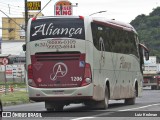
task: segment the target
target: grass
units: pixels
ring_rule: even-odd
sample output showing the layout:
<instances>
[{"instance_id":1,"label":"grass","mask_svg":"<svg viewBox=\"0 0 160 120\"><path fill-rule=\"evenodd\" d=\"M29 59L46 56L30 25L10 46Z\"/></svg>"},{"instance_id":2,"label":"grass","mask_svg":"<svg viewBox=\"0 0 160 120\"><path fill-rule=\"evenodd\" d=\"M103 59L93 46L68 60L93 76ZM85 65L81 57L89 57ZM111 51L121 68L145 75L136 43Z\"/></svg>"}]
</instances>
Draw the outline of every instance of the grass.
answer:
<instances>
[{"instance_id":1,"label":"grass","mask_svg":"<svg viewBox=\"0 0 160 120\"><path fill-rule=\"evenodd\" d=\"M0 94L0 98L2 102L3 106L13 105L18 104L29 103L29 99L28 94L25 89L26 87L26 83L22 82L8 82L5 84L4 82L0 82L0 89L3 89L1 88L5 89L4 87L6 86L6 91L7 89L6 95L4 91L3 93L1 92ZM15 91L11 92L8 91L12 84L14 90ZM23 91L19 90L22 88L23 88Z\"/></svg>"},{"instance_id":2,"label":"grass","mask_svg":"<svg viewBox=\"0 0 160 120\"><path fill-rule=\"evenodd\" d=\"M2 103L4 106L8 105L12 105L22 103L28 103L29 101L28 93L25 91L17 91L13 92L7 92L6 94L4 93L2 94L1 92L0 97L2 101Z\"/></svg>"}]
</instances>

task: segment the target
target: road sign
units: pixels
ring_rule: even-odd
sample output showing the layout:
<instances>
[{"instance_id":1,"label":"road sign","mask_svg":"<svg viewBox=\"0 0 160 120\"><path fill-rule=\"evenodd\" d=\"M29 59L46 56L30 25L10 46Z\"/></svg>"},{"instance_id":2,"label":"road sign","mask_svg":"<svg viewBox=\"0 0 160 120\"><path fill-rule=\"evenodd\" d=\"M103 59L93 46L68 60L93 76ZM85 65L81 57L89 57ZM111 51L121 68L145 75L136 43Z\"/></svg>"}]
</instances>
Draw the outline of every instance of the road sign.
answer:
<instances>
[{"instance_id":1,"label":"road sign","mask_svg":"<svg viewBox=\"0 0 160 120\"><path fill-rule=\"evenodd\" d=\"M8 63L8 59L7 58L3 58L2 61L3 65L7 65Z\"/></svg>"}]
</instances>

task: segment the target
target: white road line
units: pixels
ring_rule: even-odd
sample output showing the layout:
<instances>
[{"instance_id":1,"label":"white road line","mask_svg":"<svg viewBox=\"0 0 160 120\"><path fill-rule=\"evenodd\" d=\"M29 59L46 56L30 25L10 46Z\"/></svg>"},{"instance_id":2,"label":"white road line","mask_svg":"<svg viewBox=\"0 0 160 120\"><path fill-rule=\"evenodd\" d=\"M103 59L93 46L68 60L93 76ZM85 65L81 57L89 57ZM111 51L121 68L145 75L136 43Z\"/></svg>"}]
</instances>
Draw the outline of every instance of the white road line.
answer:
<instances>
[{"instance_id":1,"label":"white road line","mask_svg":"<svg viewBox=\"0 0 160 120\"><path fill-rule=\"evenodd\" d=\"M94 117L79 117L81 118L70 119L73 120L78 120L89 119L96 118Z\"/></svg>"},{"instance_id":2,"label":"white road line","mask_svg":"<svg viewBox=\"0 0 160 120\"><path fill-rule=\"evenodd\" d=\"M141 109L149 107L156 106L160 105L160 103L158 104L153 104L145 106L134 108L129 109L119 110L117 111L127 111L134 110Z\"/></svg>"},{"instance_id":3,"label":"white road line","mask_svg":"<svg viewBox=\"0 0 160 120\"><path fill-rule=\"evenodd\" d=\"M160 105L160 103L157 104L151 104L151 105L141 106L141 107L131 108L131 109L123 109L123 110L118 110L117 112L119 111L131 111L131 110L138 110L138 109L143 109L143 108L152 107L152 106L157 106ZM75 118L70 120L83 120L83 119L93 119L93 118L100 117L100 116L106 115L107 113L102 113L103 114L93 115L92 117L80 117L80 118ZM116 111L115 111L116 112Z\"/></svg>"}]
</instances>

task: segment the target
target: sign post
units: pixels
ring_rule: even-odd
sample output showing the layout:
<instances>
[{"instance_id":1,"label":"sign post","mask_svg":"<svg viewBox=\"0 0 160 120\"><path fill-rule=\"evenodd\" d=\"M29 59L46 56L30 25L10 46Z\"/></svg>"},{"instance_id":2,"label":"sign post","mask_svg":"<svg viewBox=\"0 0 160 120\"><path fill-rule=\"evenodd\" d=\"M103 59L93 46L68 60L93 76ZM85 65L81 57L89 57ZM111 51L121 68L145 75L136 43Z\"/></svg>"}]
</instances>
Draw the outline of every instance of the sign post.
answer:
<instances>
[{"instance_id":1,"label":"sign post","mask_svg":"<svg viewBox=\"0 0 160 120\"><path fill-rule=\"evenodd\" d=\"M8 63L8 59L7 58L3 58L2 62L4 66L5 70L4 69L5 81L5 96L7 92L7 85L6 72L6 66Z\"/></svg>"}]
</instances>

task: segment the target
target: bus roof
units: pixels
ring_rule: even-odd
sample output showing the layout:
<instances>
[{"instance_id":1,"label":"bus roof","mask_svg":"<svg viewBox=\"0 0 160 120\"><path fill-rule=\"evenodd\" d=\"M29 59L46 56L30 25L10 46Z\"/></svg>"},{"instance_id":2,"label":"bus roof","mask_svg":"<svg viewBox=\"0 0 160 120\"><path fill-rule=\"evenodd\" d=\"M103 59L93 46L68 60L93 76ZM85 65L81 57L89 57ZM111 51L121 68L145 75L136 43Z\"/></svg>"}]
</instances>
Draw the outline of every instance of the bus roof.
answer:
<instances>
[{"instance_id":1,"label":"bus roof","mask_svg":"<svg viewBox=\"0 0 160 120\"><path fill-rule=\"evenodd\" d=\"M113 19L99 18L95 18L94 16L93 21L93 22L97 22L98 23L106 25L105 24L108 26L111 26L117 28L124 29L122 30L132 31L137 34L136 30L134 28L131 24L122 22L121 21L117 21Z\"/></svg>"}]
</instances>

